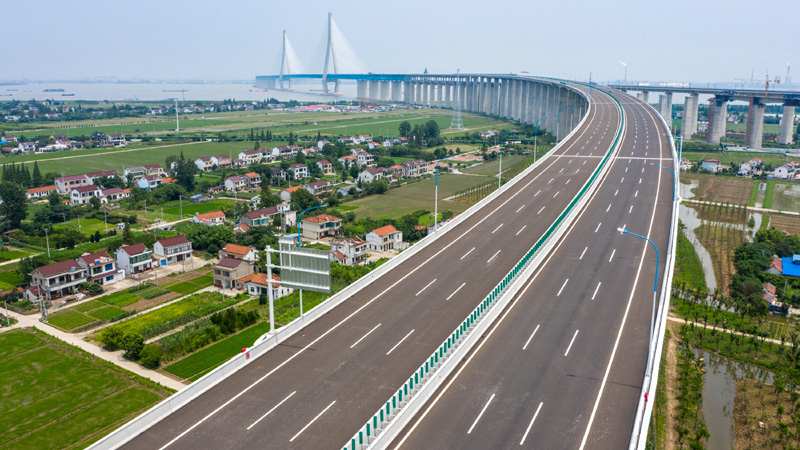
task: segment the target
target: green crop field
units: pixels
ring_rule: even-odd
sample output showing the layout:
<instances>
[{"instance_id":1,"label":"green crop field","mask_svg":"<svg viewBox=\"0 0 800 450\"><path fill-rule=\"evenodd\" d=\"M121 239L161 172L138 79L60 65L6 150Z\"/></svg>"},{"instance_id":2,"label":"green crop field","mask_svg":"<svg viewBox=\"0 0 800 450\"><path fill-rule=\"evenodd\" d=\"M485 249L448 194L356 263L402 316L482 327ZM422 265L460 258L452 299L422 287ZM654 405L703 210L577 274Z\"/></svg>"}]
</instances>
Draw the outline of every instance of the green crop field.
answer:
<instances>
[{"instance_id":1,"label":"green crop field","mask_svg":"<svg viewBox=\"0 0 800 450\"><path fill-rule=\"evenodd\" d=\"M98 231L105 234L107 228L103 220L95 219L85 219L74 219L67 222L55 225L54 228L59 229L69 227L80 231L85 235L92 235ZM113 224L108 227L108 229L115 229L115 225Z\"/></svg>"},{"instance_id":2,"label":"green crop field","mask_svg":"<svg viewBox=\"0 0 800 450\"><path fill-rule=\"evenodd\" d=\"M123 307L135 303L139 301L139 296L133 293L123 292L117 292L108 296L102 297L102 301L108 304L114 305L118 307Z\"/></svg>"},{"instance_id":3,"label":"green crop field","mask_svg":"<svg viewBox=\"0 0 800 450\"><path fill-rule=\"evenodd\" d=\"M109 305L109 306L102 307L91 311L88 314L98 319L106 321L112 318L120 315L126 313L126 311L118 307Z\"/></svg>"},{"instance_id":4,"label":"green crop field","mask_svg":"<svg viewBox=\"0 0 800 450\"><path fill-rule=\"evenodd\" d=\"M189 379L208 370L224 362L239 352L243 348L251 346L259 336L269 331L269 323L263 322L218 342L187 357L165 367L165 371L171 373L184 379Z\"/></svg>"},{"instance_id":5,"label":"green crop field","mask_svg":"<svg viewBox=\"0 0 800 450\"><path fill-rule=\"evenodd\" d=\"M77 311L70 309L67 310L59 311L49 315L49 323L62 329L69 330L93 322L95 319Z\"/></svg>"},{"instance_id":6,"label":"green crop field","mask_svg":"<svg viewBox=\"0 0 800 450\"><path fill-rule=\"evenodd\" d=\"M163 287L168 289L171 291L184 295L190 294L198 291L213 284L213 277L209 276L203 276L192 280L181 282L174 282L163 285Z\"/></svg>"},{"instance_id":7,"label":"green crop field","mask_svg":"<svg viewBox=\"0 0 800 450\"><path fill-rule=\"evenodd\" d=\"M27 449L55 448L62 449L84 448L169 395L167 391L153 388L152 382L142 383L138 377L114 366L97 360L86 353L34 332L15 330L0 335L0 358L3 362L3 383L0 387L0 418L0 448Z\"/></svg>"},{"instance_id":8,"label":"green crop field","mask_svg":"<svg viewBox=\"0 0 800 450\"><path fill-rule=\"evenodd\" d=\"M2 271L0 274L0 290L9 290L14 288L17 284L18 276L15 272L9 271ZM1 267L6 268L9 266L7 265Z\"/></svg>"},{"instance_id":9,"label":"green crop field","mask_svg":"<svg viewBox=\"0 0 800 450\"><path fill-rule=\"evenodd\" d=\"M85 312L105 306L107 306L105 302L98 300L91 300L80 304L74 307L74 309L81 312Z\"/></svg>"}]
</instances>

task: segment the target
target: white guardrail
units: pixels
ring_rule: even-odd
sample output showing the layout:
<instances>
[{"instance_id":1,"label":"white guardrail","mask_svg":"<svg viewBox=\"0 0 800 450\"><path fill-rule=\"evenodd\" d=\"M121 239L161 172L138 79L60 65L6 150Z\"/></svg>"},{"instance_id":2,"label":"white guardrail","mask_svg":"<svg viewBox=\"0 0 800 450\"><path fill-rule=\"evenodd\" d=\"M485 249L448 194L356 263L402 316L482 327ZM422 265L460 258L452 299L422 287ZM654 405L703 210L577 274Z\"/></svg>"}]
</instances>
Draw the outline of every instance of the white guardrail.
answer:
<instances>
[{"instance_id":1,"label":"white guardrail","mask_svg":"<svg viewBox=\"0 0 800 450\"><path fill-rule=\"evenodd\" d=\"M266 334L257 339L252 347L239 354L206 375L151 408L87 448L93 450L118 448L148 429L173 412L186 405L225 379L287 339L349 298L453 229L506 191L512 188L559 149L562 144L558 144L540 159L504 185L441 227L436 233L430 234L395 257L342 290L283 327L277 329L274 335ZM589 107L580 122L561 142L566 142L582 126L589 116L593 106L589 101ZM548 79L542 82L556 84Z\"/></svg>"},{"instance_id":2,"label":"white guardrail","mask_svg":"<svg viewBox=\"0 0 800 450\"><path fill-rule=\"evenodd\" d=\"M619 108L621 121L616 137L600 164L574 198L545 233L479 305L467 317L443 343L413 374L403 385L344 446L342 450L386 449L432 396L484 334L566 232L591 198L610 169L609 161L620 146L625 120L624 111L618 101L614 100Z\"/></svg>"},{"instance_id":3,"label":"white guardrail","mask_svg":"<svg viewBox=\"0 0 800 450\"><path fill-rule=\"evenodd\" d=\"M674 179L672 211L669 242L665 262L665 267L657 316L653 342L655 350L651 359L651 376L649 381L645 375L638 404L633 428L629 445L629 450L644 450L647 443L648 427L652 414L658 382L660 365L667 320L674 268L674 262L676 247L678 218L680 199L677 189L679 180L679 167L673 137L664 118L648 104L647 106L655 112L668 134L673 161ZM645 401L645 393L649 394Z\"/></svg>"}]
</instances>

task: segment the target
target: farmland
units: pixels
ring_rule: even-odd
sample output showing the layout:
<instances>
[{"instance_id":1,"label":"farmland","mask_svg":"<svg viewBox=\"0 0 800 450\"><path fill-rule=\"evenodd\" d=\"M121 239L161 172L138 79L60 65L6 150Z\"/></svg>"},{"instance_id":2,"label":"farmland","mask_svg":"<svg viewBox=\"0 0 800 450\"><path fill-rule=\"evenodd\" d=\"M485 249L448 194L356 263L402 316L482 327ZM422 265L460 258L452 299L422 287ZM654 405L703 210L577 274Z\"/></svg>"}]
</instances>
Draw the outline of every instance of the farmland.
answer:
<instances>
[{"instance_id":1,"label":"farmland","mask_svg":"<svg viewBox=\"0 0 800 450\"><path fill-rule=\"evenodd\" d=\"M0 447L19 449L57 448L62 449L83 448L169 395L168 391L79 350L56 341L36 331L16 330L0 335L0 358L4 363L3 377L5 381L0 388L3 400L0 404L0 414L4 419L0 425Z\"/></svg>"},{"instance_id":2,"label":"farmland","mask_svg":"<svg viewBox=\"0 0 800 450\"><path fill-rule=\"evenodd\" d=\"M682 180L690 180L698 182L698 186L693 189L694 199L698 200L739 205L748 205L751 199L751 195L755 181L745 178L739 178L718 176L710 174L700 174L690 173L681 175Z\"/></svg>"}]
</instances>

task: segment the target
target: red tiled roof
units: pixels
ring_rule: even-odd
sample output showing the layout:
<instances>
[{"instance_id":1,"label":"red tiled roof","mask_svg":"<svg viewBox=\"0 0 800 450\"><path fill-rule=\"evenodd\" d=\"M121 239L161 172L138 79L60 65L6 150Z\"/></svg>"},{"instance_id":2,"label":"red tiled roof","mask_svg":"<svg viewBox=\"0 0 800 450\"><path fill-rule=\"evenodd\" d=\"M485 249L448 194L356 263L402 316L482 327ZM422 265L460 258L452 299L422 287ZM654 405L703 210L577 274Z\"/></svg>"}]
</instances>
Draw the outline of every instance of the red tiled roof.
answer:
<instances>
[{"instance_id":1,"label":"red tiled roof","mask_svg":"<svg viewBox=\"0 0 800 450\"><path fill-rule=\"evenodd\" d=\"M770 268L775 268L782 273L783 272L782 261L780 258L774 258L770 266Z\"/></svg>"},{"instance_id":2,"label":"red tiled roof","mask_svg":"<svg viewBox=\"0 0 800 450\"><path fill-rule=\"evenodd\" d=\"M52 191L57 189L58 188L54 185L48 185L50 186L46 186L28 189L26 192L29 194L32 194L42 192Z\"/></svg>"},{"instance_id":3,"label":"red tiled roof","mask_svg":"<svg viewBox=\"0 0 800 450\"><path fill-rule=\"evenodd\" d=\"M310 217L303 220L315 223L320 223L340 221L343 219L331 215L325 214L319 214L321 215Z\"/></svg>"},{"instance_id":4,"label":"red tiled roof","mask_svg":"<svg viewBox=\"0 0 800 450\"><path fill-rule=\"evenodd\" d=\"M244 256L255 248L250 246L245 246L234 244L228 243L222 250L222 252L231 254Z\"/></svg>"},{"instance_id":5,"label":"red tiled roof","mask_svg":"<svg viewBox=\"0 0 800 450\"><path fill-rule=\"evenodd\" d=\"M74 268L80 271L81 267L74 259L68 260L40 267L35 270L39 271L43 276L48 277L58 274L72 271L73 267Z\"/></svg>"},{"instance_id":6,"label":"red tiled roof","mask_svg":"<svg viewBox=\"0 0 800 450\"><path fill-rule=\"evenodd\" d=\"M225 217L225 215L223 211L214 211L212 212L205 213L203 214L199 214L195 216L198 220L209 220L221 217Z\"/></svg>"},{"instance_id":7,"label":"red tiled roof","mask_svg":"<svg viewBox=\"0 0 800 450\"><path fill-rule=\"evenodd\" d=\"M387 225L376 229L372 231L381 237L392 233L393 233L397 232L396 228L391 225Z\"/></svg>"},{"instance_id":8,"label":"red tiled roof","mask_svg":"<svg viewBox=\"0 0 800 450\"><path fill-rule=\"evenodd\" d=\"M254 273L238 279L237 281L242 284L249 282L265 286L268 286L268 278L267 274L263 273ZM274 287L280 287L280 277L272 273L273 284L271 285Z\"/></svg>"},{"instance_id":9,"label":"red tiled roof","mask_svg":"<svg viewBox=\"0 0 800 450\"><path fill-rule=\"evenodd\" d=\"M120 249L124 251L129 255L134 256L132 255L137 255L148 251L147 247L142 243L138 243L131 245L123 245Z\"/></svg>"},{"instance_id":10,"label":"red tiled roof","mask_svg":"<svg viewBox=\"0 0 800 450\"><path fill-rule=\"evenodd\" d=\"M173 237L162 239L158 241L164 248L174 246L176 245L189 243L188 239L183 235L178 235Z\"/></svg>"},{"instance_id":11,"label":"red tiled roof","mask_svg":"<svg viewBox=\"0 0 800 450\"><path fill-rule=\"evenodd\" d=\"M234 269L235 268L244 263L244 261L242 260L237 259L233 258L228 258L226 257L221 260L217 265L217 266Z\"/></svg>"},{"instance_id":12,"label":"red tiled roof","mask_svg":"<svg viewBox=\"0 0 800 450\"><path fill-rule=\"evenodd\" d=\"M80 257L87 265L91 266L95 265L95 260L103 260L103 258L113 259L105 250L100 252L93 253L80 256Z\"/></svg>"}]
</instances>

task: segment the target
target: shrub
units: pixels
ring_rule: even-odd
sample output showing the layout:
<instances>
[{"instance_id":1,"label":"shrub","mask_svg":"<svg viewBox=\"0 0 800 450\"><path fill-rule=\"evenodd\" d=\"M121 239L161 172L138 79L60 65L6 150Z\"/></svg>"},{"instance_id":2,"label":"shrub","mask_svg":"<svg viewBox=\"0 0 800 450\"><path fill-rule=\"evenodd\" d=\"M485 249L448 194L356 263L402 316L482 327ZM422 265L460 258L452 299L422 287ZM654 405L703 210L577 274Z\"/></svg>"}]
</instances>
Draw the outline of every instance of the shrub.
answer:
<instances>
[{"instance_id":1,"label":"shrub","mask_svg":"<svg viewBox=\"0 0 800 450\"><path fill-rule=\"evenodd\" d=\"M142 290L147 289L153 286L153 284L149 282L146 282L141 284L133 286L127 289L128 294L129 293L133 293Z\"/></svg>"},{"instance_id":2,"label":"shrub","mask_svg":"<svg viewBox=\"0 0 800 450\"><path fill-rule=\"evenodd\" d=\"M268 300L268 296L266 294L262 293L259 297L259 305L263 305L267 304Z\"/></svg>"},{"instance_id":3,"label":"shrub","mask_svg":"<svg viewBox=\"0 0 800 450\"><path fill-rule=\"evenodd\" d=\"M93 282L85 282L79 284L78 289L81 290L86 290L90 296L95 296L100 294L104 292L103 287L97 283Z\"/></svg>"},{"instance_id":4,"label":"shrub","mask_svg":"<svg viewBox=\"0 0 800 450\"><path fill-rule=\"evenodd\" d=\"M143 296L144 299L151 299L165 294L171 292L170 290L166 289L157 289L144 295Z\"/></svg>"},{"instance_id":5,"label":"shrub","mask_svg":"<svg viewBox=\"0 0 800 450\"><path fill-rule=\"evenodd\" d=\"M137 333L129 333L124 335L122 339L122 343L121 347L125 350L125 354L123 356L127 359L134 361L138 359L142 350L144 346L144 339L141 334Z\"/></svg>"},{"instance_id":6,"label":"shrub","mask_svg":"<svg viewBox=\"0 0 800 450\"><path fill-rule=\"evenodd\" d=\"M163 355L163 351L161 347L155 344L146 344L141 350L139 355L141 364L149 368L153 369L157 368L160 364L161 359Z\"/></svg>"},{"instance_id":7,"label":"shrub","mask_svg":"<svg viewBox=\"0 0 800 450\"><path fill-rule=\"evenodd\" d=\"M100 335L99 339L105 349L110 351L119 350L122 346L123 332L115 327L110 327L103 330Z\"/></svg>"}]
</instances>

